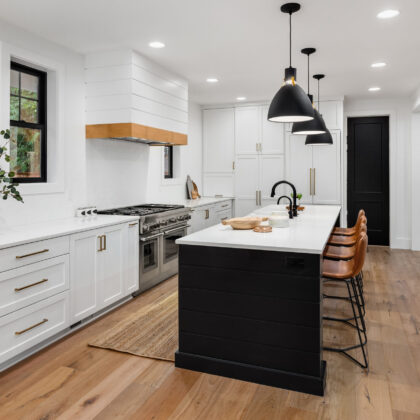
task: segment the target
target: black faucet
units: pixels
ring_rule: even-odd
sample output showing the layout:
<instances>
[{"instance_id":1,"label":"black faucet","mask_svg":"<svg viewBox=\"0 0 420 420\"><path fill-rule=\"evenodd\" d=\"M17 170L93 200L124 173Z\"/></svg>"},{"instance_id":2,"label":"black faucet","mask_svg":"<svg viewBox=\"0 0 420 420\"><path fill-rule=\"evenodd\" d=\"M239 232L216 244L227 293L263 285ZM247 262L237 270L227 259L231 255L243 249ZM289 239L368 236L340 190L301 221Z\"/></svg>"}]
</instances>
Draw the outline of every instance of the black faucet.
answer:
<instances>
[{"instance_id":1,"label":"black faucet","mask_svg":"<svg viewBox=\"0 0 420 420\"><path fill-rule=\"evenodd\" d=\"M285 198L289 200L289 209L288 214L289 212L289 218L292 219L293 219L293 207L291 198L288 196L284 195L280 197L279 198L277 201L277 205L279 204L282 198Z\"/></svg>"},{"instance_id":2,"label":"black faucet","mask_svg":"<svg viewBox=\"0 0 420 420\"><path fill-rule=\"evenodd\" d=\"M290 186L292 188L293 192L293 207L292 205L293 212L293 216L298 216L297 207L297 201L296 203L297 195L295 186L291 183L285 180L283 180L274 184L271 191L271 197L274 197L275 195L275 191L278 185L282 184L286 184Z\"/></svg>"}]
</instances>

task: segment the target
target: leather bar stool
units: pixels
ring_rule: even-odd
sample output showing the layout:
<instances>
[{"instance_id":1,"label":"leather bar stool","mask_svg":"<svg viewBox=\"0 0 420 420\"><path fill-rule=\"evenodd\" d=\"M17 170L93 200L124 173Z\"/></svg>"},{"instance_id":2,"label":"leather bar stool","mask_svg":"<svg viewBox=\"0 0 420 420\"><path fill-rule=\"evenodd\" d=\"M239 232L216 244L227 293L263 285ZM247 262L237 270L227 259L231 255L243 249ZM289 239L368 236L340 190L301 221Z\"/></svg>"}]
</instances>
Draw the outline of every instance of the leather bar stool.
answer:
<instances>
[{"instance_id":1,"label":"leather bar stool","mask_svg":"<svg viewBox=\"0 0 420 420\"><path fill-rule=\"evenodd\" d=\"M344 228L338 227L334 228L332 233L335 235L350 236L351 236L358 232L362 220L362 216L365 216L365 212L362 208L360 211L359 209L358 217L355 226L348 228Z\"/></svg>"},{"instance_id":2,"label":"leather bar stool","mask_svg":"<svg viewBox=\"0 0 420 420\"><path fill-rule=\"evenodd\" d=\"M351 305L353 316L349 318L337 318L325 316L322 318L325 320L341 322L354 328L357 332L359 343L354 345L343 347L323 347L327 351L340 352L349 358L355 363L361 367L367 369L368 367L368 359L366 346L367 342L366 326L362 309L361 298L357 290L356 279L362 271L365 260L368 242L368 238L365 232L361 232L356 244L356 249L354 258L350 260L324 260L323 265L323 273L324 281L328 282L332 281L346 284L348 296L344 298L349 301ZM361 348L363 357L363 362L361 362L347 352L357 348Z\"/></svg>"},{"instance_id":3,"label":"leather bar stool","mask_svg":"<svg viewBox=\"0 0 420 420\"><path fill-rule=\"evenodd\" d=\"M365 216L362 216L361 221L361 222L358 227L358 231L354 234L351 236L345 236L332 234L328 240L328 245L341 246L345 246L350 247L355 245L358 239L359 233L362 227L362 226L367 224L367 220Z\"/></svg>"},{"instance_id":4,"label":"leather bar stool","mask_svg":"<svg viewBox=\"0 0 420 420\"><path fill-rule=\"evenodd\" d=\"M354 257L356 250L356 245L357 239L361 232L367 233L367 219L363 216L362 222L359 226L357 234L352 236L352 242L354 241L353 245L349 246L344 245L337 245L334 243L340 242L340 238L348 238L346 237L338 237L339 240L337 242L337 236L333 235L329 238L328 243L323 253L324 257L331 259L344 260L352 259Z\"/></svg>"}]
</instances>

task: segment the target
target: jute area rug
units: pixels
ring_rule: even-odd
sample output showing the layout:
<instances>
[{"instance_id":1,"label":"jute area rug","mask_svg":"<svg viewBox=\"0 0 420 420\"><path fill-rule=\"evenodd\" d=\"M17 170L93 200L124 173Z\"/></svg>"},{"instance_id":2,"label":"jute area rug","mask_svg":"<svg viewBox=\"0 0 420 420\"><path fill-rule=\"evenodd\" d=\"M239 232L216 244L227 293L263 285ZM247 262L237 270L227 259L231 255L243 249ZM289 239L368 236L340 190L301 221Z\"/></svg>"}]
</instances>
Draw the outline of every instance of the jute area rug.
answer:
<instances>
[{"instance_id":1,"label":"jute area rug","mask_svg":"<svg viewBox=\"0 0 420 420\"><path fill-rule=\"evenodd\" d=\"M174 354L178 347L178 293L175 292L164 298L135 311L130 316L113 327L108 331L90 343L90 346L114 350L139 356L163 360L174 361Z\"/></svg>"}]
</instances>

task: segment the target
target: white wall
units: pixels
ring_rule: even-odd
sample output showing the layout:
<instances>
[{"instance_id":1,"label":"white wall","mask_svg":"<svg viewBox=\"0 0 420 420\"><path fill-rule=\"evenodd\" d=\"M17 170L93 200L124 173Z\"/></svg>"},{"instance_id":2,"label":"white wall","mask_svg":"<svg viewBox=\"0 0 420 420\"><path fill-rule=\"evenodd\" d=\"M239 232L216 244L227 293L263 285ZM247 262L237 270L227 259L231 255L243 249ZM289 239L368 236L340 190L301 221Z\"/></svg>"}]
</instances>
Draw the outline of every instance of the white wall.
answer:
<instances>
[{"instance_id":1,"label":"white wall","mask_svg":"<svg viewBox=\"0 0 420 420\"><path fill-rule=\"evenodd\" d=\"M345 126L345 133L347 129L347 122L346 117L359 116L369 116L390 115L390 231L391 247L396 248L411 248L411 134L411 102L409 98L405 99L346 100L344 104ZM344 164L346 166L347 158L345 155ZM345 174L348 173L345 166Z\"/></svg>"},{"instance_id":2,"label":"white wall","mask_svg":"<svg viewBox=\"0 0 420 420\"><path fill-rule=\"evenodd\" d=\"M412 242L412 249L415 250L420 251L420 218L418 218L420 206L420 129L420 87L413 96L412 107L413 112L411 118L411 189L412 207L411 220Z\"/></svg>"},{"instance_id":3,"label":"white wall","mask_svg":"<svg viewBox=\"0 0 420 420\"><path fill-rule=\"evenodd\" d=\"M162 147L122 141L88 139L86 143L87 151L87 166L88 202L102 208L133 205L147 202L166 203L175 203L186 198L186 176L189 174L201 190L202 152L202 145L201 110L199 105L189 102L189 117L188 146L175 146L174 154L175 166L175 180L167 180L163 179L163 170Z\"/></svg>"},{"instance_id":4,"label":"white wall","mask_svg":"<svg viewBox=\"0 0 420 420\"><path fill-rule=\"evenodd\" d=\"M14 55L15 51L21 57L34 57L40 64L47 63L55 63L60 70L61 87L60 92L60 109L58 117L59 125L57 132L49 134L48 143L52 146L62 144L62 151L63 160L58 169L60 173L60 181L54 185L38 187L33 185L21 185L24 201L24 205L9 198L7 201L0 200L0 230L6 226L31 223L70 216L76 207L85 203L85 157L83 57L51 42L43 39L5 22L0 21L0 39L2 53L0 57L0 96L1 100L0 117L1 128L7 128L9 124L9 110L8 106L9 88L4 82L9 79L9 71L10 65L3 52L7 50ZM40 190L45 193L39 194Z\"/></svg>"}]
</instances>

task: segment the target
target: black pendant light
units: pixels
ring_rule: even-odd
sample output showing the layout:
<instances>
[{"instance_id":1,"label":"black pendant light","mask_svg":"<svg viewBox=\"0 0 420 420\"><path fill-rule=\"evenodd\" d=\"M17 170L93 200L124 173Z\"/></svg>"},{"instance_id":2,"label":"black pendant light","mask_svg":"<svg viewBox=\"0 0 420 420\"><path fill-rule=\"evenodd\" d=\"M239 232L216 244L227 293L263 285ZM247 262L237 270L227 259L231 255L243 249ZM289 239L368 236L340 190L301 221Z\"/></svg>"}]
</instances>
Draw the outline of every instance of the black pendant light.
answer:
<instances>
[{"instance_id":1,"label":"black pendant light","mask_svg":"<svg viewBox=\"0 0 420 420\"><path fill-rule=\"evenodd\" d=\"M306 138L305 145L332 145L333 143L333 139L329 130L327 129L326 133L314 135L308 135ZM320 95L320 91L319 84L320 80L324 78L326 76L323 74L316 74L312 77L318 81L318 109L320 112L320 101L319 99Z\"/></svg>"},{"instance_id":2,"label":"black pendant light","mask_svg":"<svg viewBox=\"0 0 420 420\"><path fill-rule=\"evenodd\" d=\"M289 67L285 69L285 77L283 85L273 98L268 111L268 121L290 123L296 122L313 120L314 116L314 110L310 100L301 87L296 84L296 69L291 66L291 37L292 33L291 18L292 14L300 10L300 4L296 3L287 3L281 6L281 12L289 14Z\"/></svg>"},{"instance_id":3,"label":"black pendant light","mask_svg":"<svg viewBox=\"0 0 420 420\"><path fill-rule=\"evenodd\" d=\"M295 122L292 127L292 133L300 135L316 135L326 133L327 128L323 119L319 112L314 107L314 118L309 121L299 122ZM310 66L309 68L310 55L314 53L317 50L314 48L305 48L300 51L308 56L308 97L313 105L313 98L310 92Z\"/></svg>"}]
</instances>

